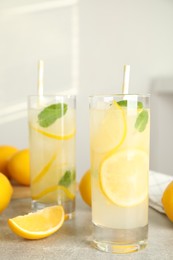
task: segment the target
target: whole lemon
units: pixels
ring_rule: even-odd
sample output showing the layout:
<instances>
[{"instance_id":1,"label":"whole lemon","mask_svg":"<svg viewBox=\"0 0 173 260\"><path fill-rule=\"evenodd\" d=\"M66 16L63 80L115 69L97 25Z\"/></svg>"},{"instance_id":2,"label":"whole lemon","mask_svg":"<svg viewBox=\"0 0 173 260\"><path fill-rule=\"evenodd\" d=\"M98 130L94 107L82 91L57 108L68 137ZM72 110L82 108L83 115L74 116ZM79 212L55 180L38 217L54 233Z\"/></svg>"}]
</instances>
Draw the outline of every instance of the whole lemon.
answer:
<instances>
[{"instance_id":1,"label":"whole lemon","mask_svg":"<svg viewBox=\"0 0 173 260\"><path fill-rule=\"evenodd\" d=\"M173 181L169 183L164 192L162 196L162 204L165 212L168 217L172 222L173 220Z\"/></svg>"},{"instance_id":2,"label":"whole lemon","mask_svg":"<svg viewBox=\"0 0 173 260\"><path fill-rule=\"evenodd\" d=\"M8 168L10 175L12 178L13 179L20 184L28 186L29 184L30 186L30 173L29 156L29 151L28 149L24 149L19 151L12 156L8 163Z\"/></svg>"},{"instance_id":3,"label":"whole lemon","mask_svg":"<svg viewBox=\"0 0 173 260\"><path fill-rule=\"evenodd\" d=\"M82 198L85 202L86 203L90 206L91 206L91 174L89 169L83 176L80 181L79 186L79 190Z\"/></svg>"},{"instance_id":4,"label":"whole lemon","mask_svg":"<svg viewBox=\"0 0 173 260\"><path fill-rule=\"evenodd\" d=\"M11 186L10 182L6 176L4 174L0 173L0 214L6 207L7 209L7 207L10 202L12 196L13 190L12 186Z\"/></svg>"},{"instance_id":5,"label":"whole lemon","mask_svg":"<svg viewBox=\"0 0 173 260\"><path fill-rule=\"evenodd\" d=\"M9 176L9 172L7 166L8 161L13 154L14 156L14 152L15 153L19 150L15 147L6 145L2 145L4 146L0 146L0 172L1 172L7 176L7 177L11 177Z\"/></svg>"}]
</instances>

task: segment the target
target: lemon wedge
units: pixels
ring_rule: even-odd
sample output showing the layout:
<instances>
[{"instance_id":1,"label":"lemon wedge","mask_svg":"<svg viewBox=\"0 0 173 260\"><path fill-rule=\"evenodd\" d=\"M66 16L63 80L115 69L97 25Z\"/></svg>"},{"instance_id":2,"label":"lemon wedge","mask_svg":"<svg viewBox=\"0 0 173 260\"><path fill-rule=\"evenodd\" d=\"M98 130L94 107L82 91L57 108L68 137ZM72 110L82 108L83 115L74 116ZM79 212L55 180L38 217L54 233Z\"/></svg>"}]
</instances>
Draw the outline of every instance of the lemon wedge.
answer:
<instances>
[{"instance_id":1,"label":"lemon wedge","mask_svg":"<svg viewBox=\"0 0 173 260\"><path fill-rule=\"evenodd\" d=\"M126 117L124 110L118 105L116 101L114 101L110 108L106 111L102 119L99 123L99 127L95 133L91 136L91 146L94 151L100 153L104 153L109 152L116 149L124 142L126 135L127 132ZM93 114L94 118L99 118L100 109L99 111L95 110ZM92 119L92 115L91 113L91 117ZM92 122L93 124L94 126L94 122Z\"/></svg>"},{"instance_id":2,"label":"lemon wedge","mask_svg":"<svg viewBox=\"0 0 173 260\"><path fill-rule=\"evenodd\" d=\"M29 239L40 239L49 236L57 231L62 225L64 221L65 216L64 214L64 210L62 206L51 206L53 207L48 207L33 213L30 213L26 215L20 216L15 217L8 220L8 224L12 231L16 234L24 238Z\"/></svg>"},{"instance_id":3,"label":"lemon wedge","mask_svg":"<svg viewBox=\"0 0 173 260\"><path fill-rule=\"evenodd\" d=\"M147 198L148 190L148 179L149 157L147 153L141 150L135 149L124 149L111 154L104 159L101 164L99 176L100 182L100 186L103 193L109 201L121 207L131 207L139 204Z\"/></svg>"}]
</instances>

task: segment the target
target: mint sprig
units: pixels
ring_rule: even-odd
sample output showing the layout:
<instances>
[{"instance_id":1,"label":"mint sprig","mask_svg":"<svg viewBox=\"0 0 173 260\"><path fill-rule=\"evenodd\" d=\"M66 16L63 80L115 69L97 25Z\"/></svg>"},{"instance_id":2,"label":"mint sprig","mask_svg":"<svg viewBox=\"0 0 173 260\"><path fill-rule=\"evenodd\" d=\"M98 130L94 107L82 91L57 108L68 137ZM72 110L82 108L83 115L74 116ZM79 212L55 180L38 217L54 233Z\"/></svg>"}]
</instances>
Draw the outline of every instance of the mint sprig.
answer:
<instances>
[{"instance_id":1,"label":"mint sprig","mask_svg":"<svg viewBox=\"0 0 173 260\"><path fill-rule=\"evenodd\" d=\"M43 109L38 115L38 122L41 127L48 127L54 123L57 119L62 117L67 112L67 108L68 108L67 104L61 103L57 103L59 104L53 104Z\"/></svg>"},{"instance_id":2,"label":"mint sprig","mask_svg":"<svg viewBox=\"0 0 173 260\"><path fill-rule=\"evenodd\" d=\"M60 180L58 184L62 186L67 187L75 180L75 171L73 171L67 170L64 174Z\"/></svg>"},{"instance_id":3,"label":"mint sprig","mask_svg":"<svg viewBox=\"0 0 173 260\"><path fill-rule=\"evenodd\" d=\"M143 103L139 101L137 103L137 107L138 109L142 109L142 110L138 115L135 123L135 127L139 132L143 132L145 129L148 122L149 117L148 112L147 110L143 109ZM127 107L128 105L128 100L121 100L117 102L121 107Z\"/></svg>"},{"instance_id":4,"label":"mint sprig","mask_svg":"<svg viewBox=\"0 0 173 260\"><path fill-rule=\"evenodd\" d=\"M127 107L127 100L122 100L120 101L116 102L122 107ZM142 109L143 107L143 103L139 101L137 103L137 107L138 109Z\"/></svg>"},{"instance_id":5,"label":"mint sprig","mask_svg":"<svg viewBox=\"0 0 173 260\"><path fill-rule=\"evenodd\" d=\"M149 117L148 112L147 110L142 110L139 114L137 118L135 123L135 127L139 132L143 132L145 129L148 122Z\"/></svg>"}]
</instances>

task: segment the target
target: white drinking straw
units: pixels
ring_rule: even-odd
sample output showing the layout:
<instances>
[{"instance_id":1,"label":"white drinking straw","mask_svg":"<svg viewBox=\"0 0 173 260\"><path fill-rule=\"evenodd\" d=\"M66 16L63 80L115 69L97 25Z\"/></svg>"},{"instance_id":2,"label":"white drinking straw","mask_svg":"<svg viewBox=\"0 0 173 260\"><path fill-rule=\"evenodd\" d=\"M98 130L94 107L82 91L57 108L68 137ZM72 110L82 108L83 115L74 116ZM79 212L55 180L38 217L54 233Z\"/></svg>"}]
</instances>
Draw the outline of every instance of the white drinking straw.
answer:
<instances>
[{"instance_id":1,"label":"white drinking straw","mask_svg":"<svg viewBox=\"0 0 173 260\"><path fill-rule=\"evenodd\" d=\"M43 60L39 60L38 65L38 96L41 96L39 97L43 96L43 82L44 68L44 62Z\"/></svg>"},{"instance_id":2,"label":"white drinking straw","mask_svg":"<svg viewBox=\"0 0 173 260\"><path fill-rule=\"evenodd\" d=\"M123 81L122 90L122 94L128 94L129 92L129 86L130 72L130 65L124 65L124 70Z\"/></svg>"}]
</instances>

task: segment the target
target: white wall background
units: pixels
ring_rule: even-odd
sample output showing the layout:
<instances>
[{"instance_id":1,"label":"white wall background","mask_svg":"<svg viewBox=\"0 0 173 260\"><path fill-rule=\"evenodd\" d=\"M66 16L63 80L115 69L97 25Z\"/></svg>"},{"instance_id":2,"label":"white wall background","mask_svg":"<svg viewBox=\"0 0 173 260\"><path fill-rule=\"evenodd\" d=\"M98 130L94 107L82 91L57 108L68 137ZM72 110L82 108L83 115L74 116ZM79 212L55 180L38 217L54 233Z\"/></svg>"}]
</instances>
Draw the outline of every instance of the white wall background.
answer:
<instances>
[{"instance_id":1,"label":"white wall background","mask_svg":"<svg viewBox=\"0 0 173 260\"><path fill-rule=\"evenodd\" d=\"M162 98L157 99L152 89L158 84L161 89L167 88L167 78L173 78L173 0L84 0L77 1L63 0L22 0L0 0L0 99L2 115L0 114L1 122L7 117L2 114L6 107L10 108L14 104L25 103L27 95L36 93L37 79L37 62L41 57L45 62L45 92L74 91L78 97L78 127L77 150L78 179L89 166L89 139L88 116L88 94L115 93L121 91L123 64L131 64L130 91L134 93L152 92L154 96L153 111L158 111L155 107L159 107L162 112L162 105L167 111L163 114L159 122L161 112L157 113L157 129L156 120L152 115L151 164L152 169L173 174L173 165L171 155L167 161L162 158L166 153L171 154L173 144L166 131L173 128L173 121L170 110L173 112L173 93L173 81L169 81L170 95L160 94ZM21 148L27 146L27 121L25 115L20 116L20 108L17 114L20 119L6 123L0 125L0 143L13 144ZM159 129L165 113L169 115L168 121L159 133L159 139L156 133ZM157 143L157 151L163 149L163 153L157 153L155 147Z\"/></svg>"}]
</instances>

